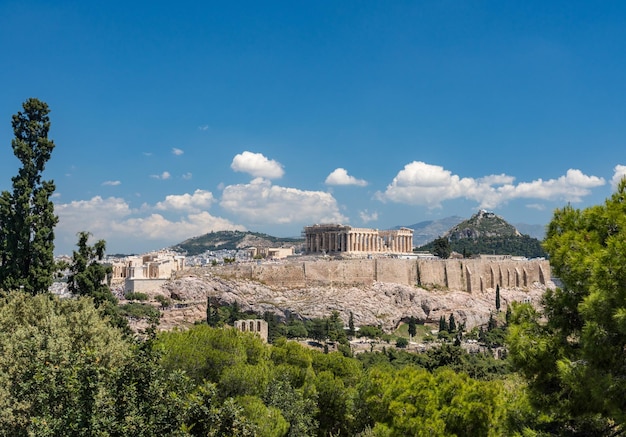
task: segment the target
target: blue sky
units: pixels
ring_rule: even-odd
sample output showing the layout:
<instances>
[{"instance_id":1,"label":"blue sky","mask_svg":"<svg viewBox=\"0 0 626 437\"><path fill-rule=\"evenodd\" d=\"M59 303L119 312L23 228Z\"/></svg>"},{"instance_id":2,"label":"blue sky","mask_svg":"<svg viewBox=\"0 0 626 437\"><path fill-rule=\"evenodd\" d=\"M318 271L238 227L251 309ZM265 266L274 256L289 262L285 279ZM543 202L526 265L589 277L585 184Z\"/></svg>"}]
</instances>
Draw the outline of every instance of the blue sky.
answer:
<instances>
[{"instance_id":1,"label":"blue sky","mask_svg":"<svg viewBox=\"0 0 626 437\"><path fill-rule=\"evenodd\" d=\"M72 253L78 231L86 230L107 241L108 253L142 252L157 249L212 230L245 229L280 236L297 236L306 224L333 222L382 229L455 215L469 217L480 208L491 210L513 223L548 224L555 209L569 202L580 208L604 202L626 170L626 2L524 1L184 2L43 2L2 0L0 4L0 190L8 190L20 164L11 151L11 117L28 97L39 97L51 106L51 137L57 144L44 176L56 182L57 253Z\"/></svg>"}]
</instances>

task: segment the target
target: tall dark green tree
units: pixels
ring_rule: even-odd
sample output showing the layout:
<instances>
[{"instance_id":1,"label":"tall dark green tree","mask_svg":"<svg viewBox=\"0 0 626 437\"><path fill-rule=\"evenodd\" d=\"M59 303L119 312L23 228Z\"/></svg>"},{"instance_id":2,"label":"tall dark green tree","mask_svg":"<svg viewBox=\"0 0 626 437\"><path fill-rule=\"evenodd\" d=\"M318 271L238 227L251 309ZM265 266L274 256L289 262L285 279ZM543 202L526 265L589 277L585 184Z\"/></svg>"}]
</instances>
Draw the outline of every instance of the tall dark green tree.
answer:
<instances>
[{"instance_id":1,"label":"tall dark green tree","mask_svg":"<svg viewBox=\"0 0 626 437\"><path fill-rule=\"evenodd\" d=\"M70 267L70 274L68 280L68 289L74 294L92 297L97 306L106 301L114 302L114 298L107 284L107 277L112 271L110 266L102 264L104 257L106 248L106 244L104 240L99 240L92 247L87 243L91 234L83 231L78 233L79 240L77 244L78 250L73 251L72 263Z\"/></svg>"},{"instance_id":2,"label":"tall dark green tree","mask_svg":"<svg viewBox=\"0 0 626 437\"><path fill-rule=\"evenodd\" d=\"M496 288L495 303L496 309L499 313L501 307L500 296L500 289L499 284L497 284Z\"/></svg>"},{"instance_id":3,"label":"tall dark green tree","mask_svg":"<svg viewBox=\"0 0 626 437\"><path fill-rule=\"evenodd\" d=\"M445 237L440 237L433 241L434 245L433 254L438 257L444 259L448 259L451 253L451 249L449 240Z\"/></svg>"},{"instance_id":4,"label":"tall dark green tree","mask_svg":"<svg viewBox=\"0 0 626 437\"><path fill-rule=\"evenodd\" d=\"M56 187L52 180L42 180L43 172L55 146L53 141L47 138L50 125L48 104L31 97L23 105L23 111L13 115L12 124L14 135L12 142L13 152L23 165L12 179L12 192L3 191L0 197L0 288L8 291L23 288L27 293L36 294L46 292L51 284L55 268L54 255L54 228L59 219L54 213L54 206L50 199Z\"/></svg>"},{"instance_id":5,"label":"tall dark green tree","mask_svg":"<svg viewBox=\"0 0 626 437\"><path fill-rule=\"evenodd\" d=\"M92 246L88 244L90 233L84 231L78 233L77 249L73 253L68 280L68 290L76 295L91 297L94 301L95 306L99 308L108 318L111 324L127 334L131 334L127 319L120 312L117 302L108 285L108 276L112 271L111 266L102 263L106 249L106 244L105 240L99 240Z\"/></svg>"},{"instance_id":6,"label":"tall dark green tree","mask_svg":"<svg viewBox=\"0 0 626 437\"><path fill-rule=\"evenodd\" d=\"M457 328L455 319L453 314L450 314L449 319L448 325L449 329L449 332L452 333L456 332Z\"/></svg>"},{"instance_id":7,"label":"tall dark green tree","mask_svg":"<svg viewBox=\"0 0 626 437\"><path fill-rule=\"evenodd\" d=\"M408 331L409 335L411 338L415 337L415 336L417 332L416 324L416 320L414 316L411 316L409 320L408 327Z\"/></svg>"},{"instance_id":8,"label":"tall dark green tree","mask_svg":"<svg viewBox=\"0 0 626 437\"><path fill-rule=\"evenodd\" d=\"M354 337L356 333L355 328L353 312L351 310L349 316L349 321L348 325L349 327L348 334L351 338Z\"/></svg>"}]
</instances>

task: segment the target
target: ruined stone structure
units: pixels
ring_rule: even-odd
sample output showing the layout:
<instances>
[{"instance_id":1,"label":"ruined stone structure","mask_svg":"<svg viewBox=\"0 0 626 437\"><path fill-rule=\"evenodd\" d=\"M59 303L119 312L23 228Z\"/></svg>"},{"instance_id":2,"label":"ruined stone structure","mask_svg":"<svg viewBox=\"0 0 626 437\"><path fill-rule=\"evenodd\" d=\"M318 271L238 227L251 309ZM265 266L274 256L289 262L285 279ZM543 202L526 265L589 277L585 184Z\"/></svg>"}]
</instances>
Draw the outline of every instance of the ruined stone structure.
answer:
<instances>
[{"instance_id":1,"label":"ruined stone structure","mask_svg":"<svg viewBox=\"0 0 626 437\"><path fill-rule=\"evenodd\" d=\"M506 288L527 288L536 284L547 285L551 280L551 272L549 262L543 259L533 260L487 260L475 259L447 260L378 258L380 259L366 259L294 262L282 264L241 264L216 268L216 272L239 279L258 281L271 286L295 288L304 288L312 286L348 286L371 285L375 282L384 282L427 288L445 289L470 292L494 289L498 286Z\"/></svg>"},{"instance_id":2,"label":"ruined stone structure","mask_svg":"<svg viewBox=\"0 0 626 437\"><path fill-rule=\"evenodd\" d=\"M359 228L338 224L316 224L304 228L305 238L305 252L310 253L337 253L341 252L352 253L356 252L375 253L412 253L413 230L408 228L401 228L397 230L381 230L365 228Z\"/></svg>"},{"instance_id":3,"label":"ruined stone structure","mask_svg":"<svg viewBox=\"0 0 626 437\"><path fill-rule=\"evenodd\" d=\"M184 270L186 257L164 252L159 252L140 256L128 257L121 263L116 263L112 266L113 270L113 280L124 280L124 287L125 291L136 292L148 291L160 287L164 282L172 277L173 272Z\"/></svg>"},{"instance_id":4,"label":"ruined stone structure","mask_svg":"<svg viewBox=\"0 0 626 437\"><path fill-rule=\"evenodd\" d=\"M234 328L242 332L251 332L259 335L261 339L266 343L268 339L268 324L265 320L259 319L255 319L253 320L238 320L234 322Z\"/></svg>"},{"instance_id":5,"label":"ruined stone structure","mask_svg":"<svg viewBox=\"0 0 626 437\"><path fill-rule=\"evenodd\" d=\"M283 259L290 256L294 255L296 249L292 246L290 247L280 247L276 248L262 247L252 247L248 249L251 258L259 256L268 259Z\"/></svg>"}]
</instances>

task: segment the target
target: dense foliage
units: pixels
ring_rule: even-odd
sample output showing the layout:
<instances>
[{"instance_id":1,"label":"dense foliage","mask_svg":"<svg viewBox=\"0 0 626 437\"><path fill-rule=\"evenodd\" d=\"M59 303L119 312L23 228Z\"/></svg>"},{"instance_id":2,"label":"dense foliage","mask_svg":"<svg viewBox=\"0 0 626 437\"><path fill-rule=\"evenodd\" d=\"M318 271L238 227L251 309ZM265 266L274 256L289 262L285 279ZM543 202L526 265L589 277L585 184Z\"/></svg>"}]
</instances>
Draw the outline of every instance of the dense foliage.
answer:
<instances>
[{"instance_id":1,"label":"dense foliage","mask_svg":"<svg viewBox=\"0 0 626 437\"><path fill-rule=\"evenodd\" d=\"M526 305L519 306L512 314L512 326L509 338L512 362L529 381L533 403L550 417L545 430L552 432L568 430L569 435L623 435L626 431L624 424L626 420L626 325L626 181L622 181L615 194L602 205L580 210L567 206L556 211L550 224L545 242L554 272L562 281L563 287L548 291L544 297L544 309L541 313Z\"/></svg>"},{"instance_id":2,"label":"dense foliage","mask_svg":"<svg viewBox=\"0 0 626 437\"><path fill-rule=\"evenodd\" d=\"M426 355L391 349L383 353L364 353L357 360L336 352L324 354L283 338L268 346L253 334L201 324L184 331L164 332L136 342L111 325L103 311L96 308L91 298L61 299L47 295L30 296L23 293L12 293L0 299L0 435L23 436L29 435L176 436L292 436L365 435L385 436L424 435L514 435L532 422L522 383L509 376L504 366L488 355L471 355L452 345L432 349Z\"/></svg>"},{"instance_id":3,"label":"dense foliage","mask_svg":"<svg viewBox=\"0 0 626 437\"><path fill-rule=\"evenodd\" d=\"M468 256L480 254L512 255L515 256L523 256L528 258L545 257L546 253L542 247L540 241L527 235L520 236L500 236L490 237L482 236L475 239L471 238L452 240L449 241L449 250ZM435 243L436 240L416 249L418 251L427 251L434 253L439 250Z\"/></svg>"},{"instance_id":4,"label":"dense foliage","mask_svg":"<svg viewBox=\"0 0 626 437\"><path fill-rule=\"evenodd\" d=\"M54 245L54 228L58 221L51 198L55 188L54 182L42 179L44 168L55 146L52 140L47 138L50 125L48 104L32 98L24 102L23 111L13 115L12 124L15 138L11 141L13 152L23 165L12 179L13 192L3 191L0 196L0 290L22 290L34 294L46 292L52 282L55 265L53 253Z\"/></svg>"}]
</instances>

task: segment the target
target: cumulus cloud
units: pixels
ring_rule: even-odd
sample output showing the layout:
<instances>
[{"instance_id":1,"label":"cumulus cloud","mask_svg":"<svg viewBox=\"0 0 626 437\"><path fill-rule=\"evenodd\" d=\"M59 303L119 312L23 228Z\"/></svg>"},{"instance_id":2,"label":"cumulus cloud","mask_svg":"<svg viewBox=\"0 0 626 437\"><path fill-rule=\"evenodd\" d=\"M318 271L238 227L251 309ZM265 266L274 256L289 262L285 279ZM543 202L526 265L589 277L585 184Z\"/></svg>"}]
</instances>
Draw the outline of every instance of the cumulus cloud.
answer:
<instances>
[{"instance_id":1,"label":"cumulus cloud","mask_svg":"<svg viewBox=\"0 0 626 437\"><path fill-rule=\"evenodd\" d=\"M214 198L212 193L208 191L197 189L193 194L171 195L166 196L165 200L156 204L155 209L165 211L171 210L192 211L198 211L201 209L209 208L214 201Z\"/></svg>"},{"instance_id":2,"label":"cumulus cloud","mask_svg":"<svg viewBox=\"0 0 626 437\"><path fill-rule=\"evenodd\" d=\"M326 177L325 184L330 185L345 185L366 186L368 182L362 179L358 179L348 174L347 170L341 168L337 168Z\"/></svg>"},{"instance_id":3,"label":"cumulus cloud","mask_svg":"<svg viewBox=\"0 0 626 437\"><path fill-rule=\"evenodd\" d=\"M207 131L209 128L210 127L206 124L204 125L198 126L198 130L203 131Z\"/></svg>"},{"instance_id":4,"label":"cumulus cloud","mask_svg":"<svg viewBox=\"0 0 626 437\"><path fill-rule=\"evenodd\" d=\"M247 173L255 177L260 177L268 179L277 179L282 177L284 173L282 165L276 161L266 158L263 154L244 151L244 152L235 156L231 164L231 167L234 171Z\"/></svg>"},{"instance_id":5,"label":"cumulus cloud","mask_svg":"<svg viewBox=\"0 0 626 437\"><path fill-rule=\"evenodd\" d=\"M171 178L171 174L167 171L164 171L162 174L158 175L151 175L150 177L155 179L162 180L167 180Z\"/></svg>"},{"instance_id":6,"label":"cumulus cloud","mask_svg":"<svg viewBox=\"0 0 626 437\"><path fill-rule=\"evenodd\" d=\"M185 180L191 180L192 178L192 173L190 172L188 172L184 174L183 173L182 178Z\"/></svg>"},{"instance_id":7,"label":"cumulus cloud","mask_svg":"<svg viewBox=\"0 0 626 437\"><path fill-rule=\"evenodd\" d=\"M491 175L476 179L458 176L440 166L415 161L405 165L383 192L376 193L376 198L382 201L389 201L414 205L422 205L432 208L440 207L442 202L446 200L462 198L476 201L481 208L494 208L511 200L520 198L548 200L562 200L572 202L578 202L591 193L591 189L605 184L605 180L600 177L586 175L576 169L571 169L564 175L556 179L545 180L539 179L529 182L514 184L514 178L505 174Z\"/></svg>"},{"instance_id":8,"label":"cumulus cloud","mask_svg":"<svg viewBox=\"0 0 626 437\"><path fill-rule=\"evenodd\" d=\"M95 238L106 240L109 251L136 252L158 249L181 241L190 237L204 234L211 231L230 230L246 230L245 226L237 225L226 219L213 216L207 211L200 211L201 207L210 205L213 201L212 193L199 190L190 195L168 196L162 201L153 206L145 205L140 209L132 209L126 200L115 197L103 198L99 196L86 200L55 204L55 212L59 217L59 223L55 229L57 248L69 254L77 242L76 233L85 230L93 234Z\"/></svg>"},{"instance_id":9,"label":"cumulus cloud","mask_svg":"<svg viewBox=\"0 0 626 437\"><path fill-rule=\"evenodd\" d=\"M347 218L340 213L336 199L329 193L321 191L308 191L274 185L267 179L257 178L247 184L230 185L224 188L220 205L225 209L243 218L256 224L265 223L270 224L277 223L281 224L300 223L347 222Z\"/></svg>"},{"instance_id":10,"label":"cumulus cloud","mask_svg":"<svg viewBox=\"0 0 626 437\"><path fill-rule=\"evenodd\" d=\"M121 181L117 180L113 181L106 181L101 184L101 185L106 186L117 186L121 184Z\"/></svg>"},{"instance_id":11,"label":"cumulus cloud","mask_svg":"<svg viewBox=\"0 0 626 437\"><path fill-rule=\"evenodd\" d=\"M378 213L376 212L369 213L368 210L364 210L359 212L359 216L361 220L363 223L367 223L373 221L377 221L378 219Z\"/></svg>"},{"instance_id":12,"label":"cumulus cloud","mask_svg":"<svg viewBox=\"0 0 626 437\"><path fill-rule=\"evenodd\" d=\"M185 153L184 152L182 149L181 149L175 147L173 148L172 149L172 154L174 154L175 156L179 156Z\"/></svg>"},{"instance_id":13,"label":"cumulus cloud","mask_svg":"<svg viewBox=\"0 0 626 437\"><path fill-rule=\"evenodd\" d=\"M614 168L614 174L611 180L611 185L613 189L616 189L622 178L626 177L626 166L617 164Z\"/></svg>"}]
</instances>

